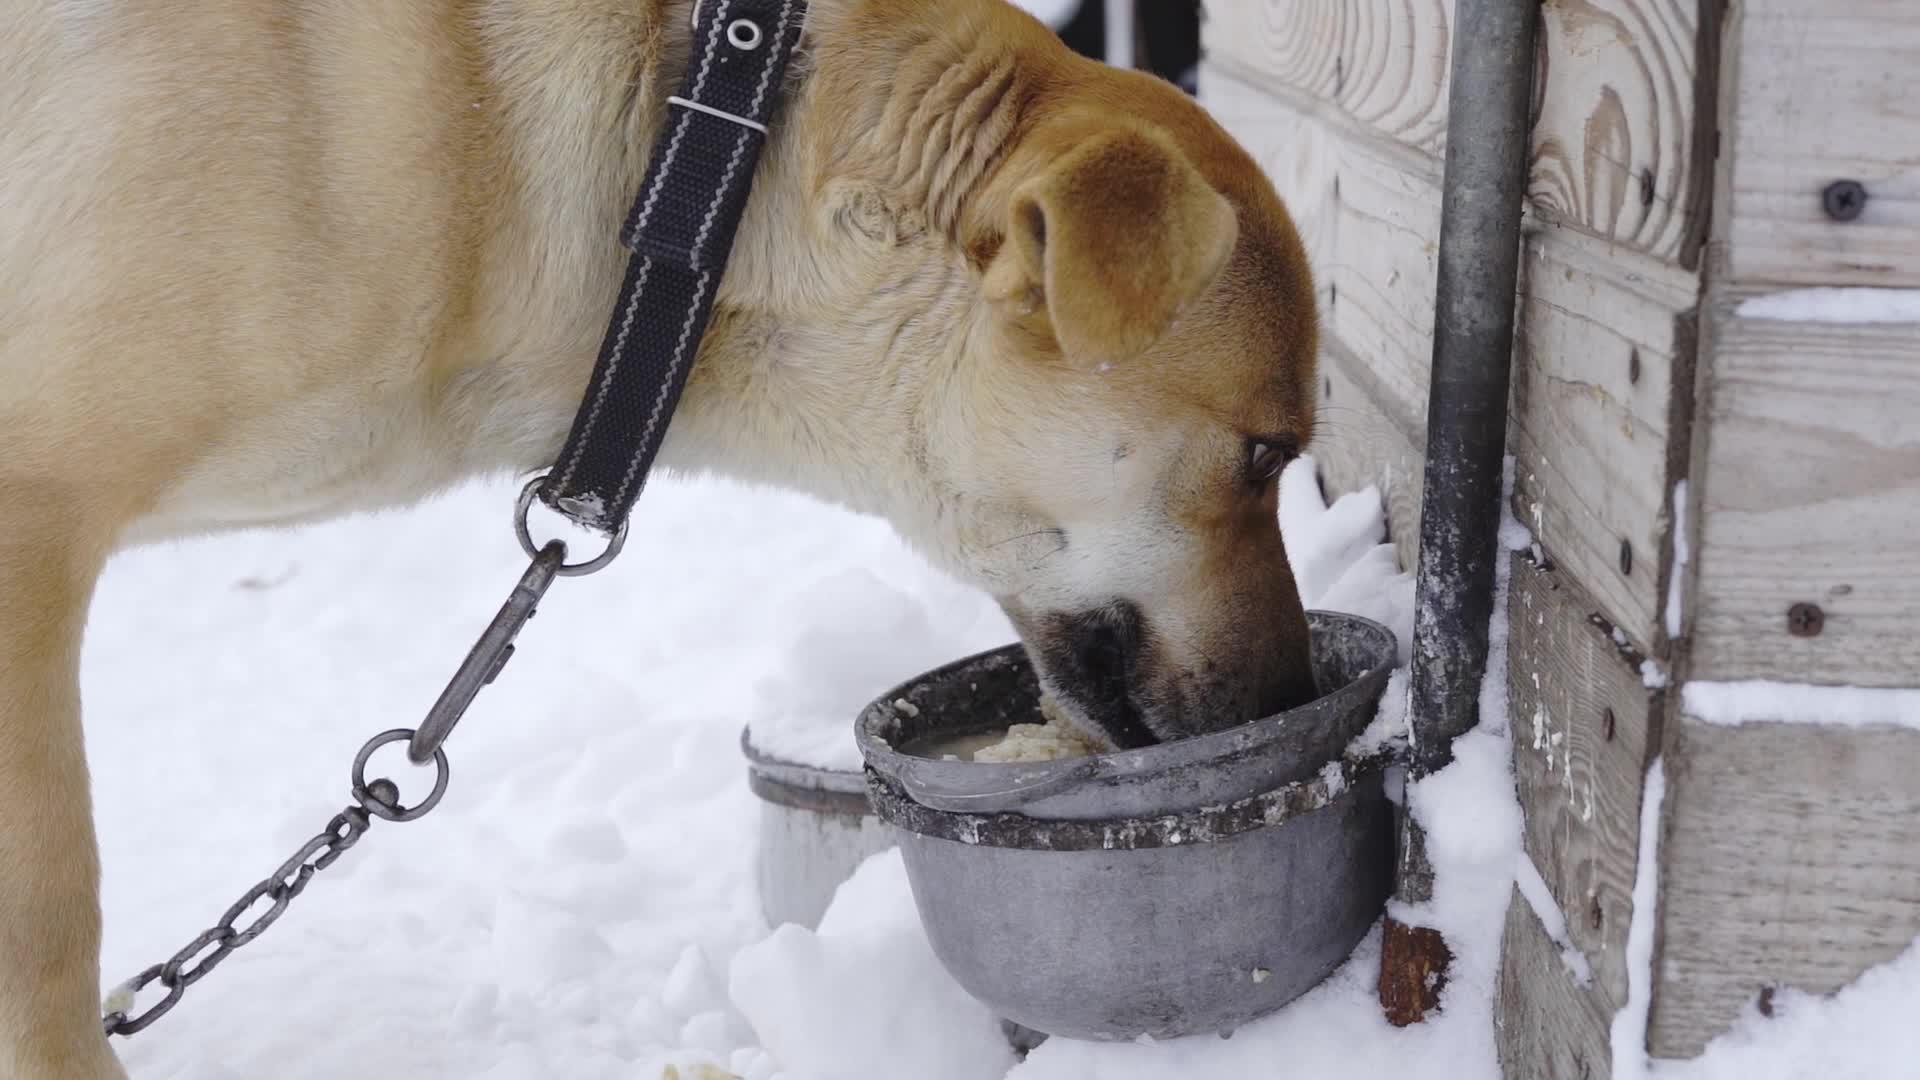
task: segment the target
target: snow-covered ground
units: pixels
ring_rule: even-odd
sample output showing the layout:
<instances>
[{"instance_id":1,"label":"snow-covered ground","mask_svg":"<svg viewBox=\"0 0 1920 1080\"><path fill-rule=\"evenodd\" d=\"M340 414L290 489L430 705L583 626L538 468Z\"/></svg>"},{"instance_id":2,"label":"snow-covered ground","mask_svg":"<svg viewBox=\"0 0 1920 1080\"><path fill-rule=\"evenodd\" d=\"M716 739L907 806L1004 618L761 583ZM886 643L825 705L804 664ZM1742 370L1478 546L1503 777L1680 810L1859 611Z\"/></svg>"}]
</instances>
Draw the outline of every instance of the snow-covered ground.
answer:
<instances>
[{"instance_id":1,"label":"snow-covered ground","mask_svg":"<svg viewBox=\"0 0 1920 1080\"><path fill-rule=\"evenodd\" d=\"M927 569L880 524L781 493L662 479L642 499L624 555L603 574L556 583L503 676L482 695L449 744L453 783L440 809L414 824L378 823L356 849L319 875L278 924L200 983L153 1029L117 1044L137 1080L390 1076L412 1080L657 1080L671 1064L683 1079L733 1075L752 1080L1242 1080L1262 1077L1487 1080L1495 1076L1491 1010L1498 938L1520 851L1503 702L1489 697L1480 728L1459 743L1457 764L1408 796L1432 835L1439 880L1435 904L1401 916L1441 926L1460 953L1440 1017L1411 1030L1389 1028L1373 999L1378 932L1326 983L1284 1011L1235 1034L1150 1045L1095 1045L1054 1039L1016 1063L988 1012L964 996L931 958L895 851L876 856L846 885L818 931L763 925L751 885L756 815L736 740L748 720L782 728L812 754L852 762L852 710L902 676L1013 637L990 602ZM468 487L420 508L291 531L240 534L127 553L112 563L95 604L82 673L104 862L107 986L172 953L346 804L349 760L371 733L416 722L525 564L508 529L511 486ZM1383 544L1380 497L1369 490L1324 507L1305 462L1286 474L1281 515L1308 602L1377 618L1407 637L1413 587ZM1854 995L1883 1011L1920 985L1912 957ZM1732 1036L1728 1060L1787 1060L1769 1049L1783 1027L1754 1025ZM1808 1031L1841 1007L1792 1000L1789 1021ZM398 772L410 802L422 780L391 750L375 771ZM1386 706L1395 715L1406 681L1395 678ZM1509 522L1505 544L1525 545L1524 531Z\"/></svg>"}]
</instances>

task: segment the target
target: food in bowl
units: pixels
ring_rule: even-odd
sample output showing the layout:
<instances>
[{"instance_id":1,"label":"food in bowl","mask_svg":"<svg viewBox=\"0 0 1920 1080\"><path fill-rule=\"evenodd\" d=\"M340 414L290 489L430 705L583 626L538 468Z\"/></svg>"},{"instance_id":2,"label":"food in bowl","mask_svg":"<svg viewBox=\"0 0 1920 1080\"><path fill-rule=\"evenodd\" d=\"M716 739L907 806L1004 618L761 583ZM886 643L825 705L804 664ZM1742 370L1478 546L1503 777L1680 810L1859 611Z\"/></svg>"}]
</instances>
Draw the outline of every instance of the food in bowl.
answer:
<instances>
[{"instance_id":1,"label":"food in bowl","mask_svg":"<svg viewBox=\"0 0 1920 1080\"><path fill-rule=\"evenodd\" d=\"M1038 709L1043 721L1014 723L1003 729L955 737L908 749L912 752L944 760L983 763L1041 762L1103 753L1107 748L1095 742L1066 720L1051 697L1043 694Z\"/></svg>"}]
</instances>

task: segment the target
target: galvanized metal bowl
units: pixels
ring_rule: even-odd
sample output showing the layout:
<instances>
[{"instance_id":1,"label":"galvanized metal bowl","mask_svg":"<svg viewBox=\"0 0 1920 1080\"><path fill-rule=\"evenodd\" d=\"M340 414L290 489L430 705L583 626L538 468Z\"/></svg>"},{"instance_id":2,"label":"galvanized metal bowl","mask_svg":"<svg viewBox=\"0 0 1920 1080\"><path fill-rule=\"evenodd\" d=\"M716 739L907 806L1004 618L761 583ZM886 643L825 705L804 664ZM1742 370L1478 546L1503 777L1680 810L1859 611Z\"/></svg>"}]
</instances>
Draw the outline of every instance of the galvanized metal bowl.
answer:
<instances>
[{"instance_id":1,"label":"galvanized metal bowl","mask_svg":"<svg viewBox=\"0 0 1920 1080\"><path fill-rule=\"evenodd\" d=\"M1225 1032L1272 1012L1319 983L1344 961L1379 916L1390 891L1395 820L1384 790L1385 757L1350 757L1347 747L1372 719L1397 652L1390 630L1359 617L1314 611L1309 616L1319 700L1227 731L1119 753L1038 763L984 764L921 757L936 743L1037 720L1039 687L1017 645L955 662L892 690L863 711L855 734L867 763L868 794L880 817L897 830L920 916L939 959L968 992L1019 1025L1054 1036L1112 1040Z\"/></svg>"},{"instance_id":2,"label":"galvanized metal bowl","mask_svg":"<svg viewBox=\"0 0 1920 1080\"><path fill-rule=\"evenodd\" d=\"M841 884L850 877L864 859L897 843L892 829L880 821L870 805L863 775L860 771L828 769L782 760L753 745L750 728L742 730L740 744L748 765L749 786L761 803L755 876L762 913L772 927L791 922L814 930Z\"/></svg>"}]
</instances>

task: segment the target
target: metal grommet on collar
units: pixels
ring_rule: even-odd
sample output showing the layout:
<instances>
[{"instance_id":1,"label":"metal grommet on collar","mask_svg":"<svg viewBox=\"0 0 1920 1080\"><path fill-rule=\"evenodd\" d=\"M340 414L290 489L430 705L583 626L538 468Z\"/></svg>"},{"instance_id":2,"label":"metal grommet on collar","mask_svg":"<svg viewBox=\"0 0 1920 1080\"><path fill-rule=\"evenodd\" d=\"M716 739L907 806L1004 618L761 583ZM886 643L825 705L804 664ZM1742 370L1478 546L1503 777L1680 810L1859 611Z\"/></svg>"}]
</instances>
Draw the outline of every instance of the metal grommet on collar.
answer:
<instances>
[{"instance_id":1,"label":"metal grommet on collar","mask_svg":"<svg viewBox=\"0 0 1920 1080\"><path fill-rule=\"evenodd\" d=\"M739 18L730 23L727 28L727 40L734 48L744 51L750 51L759 47L763 40L763 32L758 24L749 19Z\"/></svg>"}]
</instances>

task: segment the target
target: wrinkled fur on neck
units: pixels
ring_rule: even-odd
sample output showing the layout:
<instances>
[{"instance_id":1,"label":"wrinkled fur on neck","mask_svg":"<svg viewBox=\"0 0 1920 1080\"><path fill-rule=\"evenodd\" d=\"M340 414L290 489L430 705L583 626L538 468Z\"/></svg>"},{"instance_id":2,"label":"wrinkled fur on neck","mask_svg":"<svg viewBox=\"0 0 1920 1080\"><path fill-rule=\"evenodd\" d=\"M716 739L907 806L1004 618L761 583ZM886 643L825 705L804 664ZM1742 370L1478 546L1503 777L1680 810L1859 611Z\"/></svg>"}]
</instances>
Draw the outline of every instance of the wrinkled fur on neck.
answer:
<instances>
[{"instance_id":1,"label":"wrinkled fur on neck","mask_svg":"<svg viewBox=\"0 0 1920 1080\"><path fill-rule=\"evenodd\" d=\"M996 5L960 0L936 13L879 0L816 0L703 349L661 459L668 468L710 470L802 490L895 520L909 534L953 494L928 443L932 433L966 421L949 413L951 381L970 377L962 358L978 335L997 332L984 314L976 249L993 228L968 214L1002 163L1044 72L1059 59L1044 49L1008 45L1032 37L983 31L1027 16ZM684 66L686 7L673 3L655 20L581 15L582 4L551 0L494 0L480 26L498 120L528 152L513 162L498 196L506 224L494 234L479 302L494 338L480 352L501 358L460 368L448 381L457 425L479 435L466 450L474 467L539 468L557 451L614 300L622 258L611 242ZM555 64L603 65L605 98L560 109L547 85L570 85ZM887 464L905 457L917 467L909 474Z\"/></svg>"}]
</instances>

